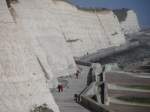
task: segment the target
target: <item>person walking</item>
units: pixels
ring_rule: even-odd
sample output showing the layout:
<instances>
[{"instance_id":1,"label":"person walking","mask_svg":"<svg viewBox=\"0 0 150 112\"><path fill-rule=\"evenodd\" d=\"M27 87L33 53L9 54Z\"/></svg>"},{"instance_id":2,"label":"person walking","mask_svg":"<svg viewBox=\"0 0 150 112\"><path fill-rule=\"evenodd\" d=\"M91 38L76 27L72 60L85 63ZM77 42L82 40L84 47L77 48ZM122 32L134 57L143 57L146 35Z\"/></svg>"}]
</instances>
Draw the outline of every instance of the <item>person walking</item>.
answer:
<instances>
[{"instance_id":1,"label":"person walking","mask_svg":"<svg viewBox=\"0 0 150 112\"><path fill-rule=\"evenodd\" d=\"M60 91L63 92L63 88L64 90L62 83L60 86Z\"/></svg>"},{"instance_id":2,"label":"person walking","mask_svg":"<svg viewBox=\"0 0 150 112\"><path fill-rule=\"evenodd\" d=\"M60 85L59 83L57 87L58 91L59 93L60 91Z\"/></svg>"},{"instance_id":3,"label":"person walking","mask_svg":"<svg viewBox=\"0 0 150 112\"><path fill-rule=\"evenodd\" d=\"M76 73L75 72L76 78L77 80L79 77L80 71L78 69Z\"/></svg>"},{"instance_id":4,"label":"person walking","mask_svg":"<svg viewBox=\"0 0 150 112\"><path fill-rule=\"evenodd\" d=\"M57 89L58 87L58 92L63 92L63 85L62 84L58 84Z\"/></svg>"},{"instance_id":5,"label":"person walking","mask_svg":"<svg viewBox=\"0 0 150 112\"><path fill-rule=\"evenodd\" d=\"M78 94L74 94L74 99L76 103L79 103L80 102L80 98Z\"/></svg>"}]
</instances>

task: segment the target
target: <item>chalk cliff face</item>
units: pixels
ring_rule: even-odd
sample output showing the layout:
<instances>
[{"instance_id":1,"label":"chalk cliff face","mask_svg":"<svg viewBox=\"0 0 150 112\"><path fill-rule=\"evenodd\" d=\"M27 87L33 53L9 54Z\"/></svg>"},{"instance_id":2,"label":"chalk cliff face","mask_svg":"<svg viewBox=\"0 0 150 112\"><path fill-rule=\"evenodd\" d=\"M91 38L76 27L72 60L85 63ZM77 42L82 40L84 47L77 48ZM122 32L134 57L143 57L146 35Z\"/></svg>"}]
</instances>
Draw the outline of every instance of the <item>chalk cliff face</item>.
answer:
<instances>
[{"instance_id":1,"label":"chalk cliff face","mask_svg":"<svg viewBox=\"0 0 150 112\"><path fill-rule=\"evenodd\" d=\"M47 60L51 68L54 75L54 77L69 75L75 73L76 69L76 66L69 48L68 48L66 44L62 32L61 34L61 30L58 24L57 17L54 16L52 10L54 10L52 4L52 2L48 0L20 0L19 3L14 4L13 7L17 16L16 19L17 23L20 23L28 33L30 37L31 36L37 40L37 44L39 44L35 47L40 47L47 56ZM39 54L37 49L37 54Z\"/></svg>"},{"instance_id":2,"label":"chalk cliff face","mask_svg":"<svg viewBox=\"0 0 150 112\"><path fill-rule=\"evenodd\" d=\"M30 35L38 41L38 46L40 46L43 50L47 56L47 60L52 69L55 77L67 75L75 73L76 67L74 61L72 57L75 56L82 56L88 53L92 53L97 51L97 50L114 46L118 46L125 43L125 39L120 27L118 20L111 10L106 10L97 12L80 10L73 6L63 1L58 1L46 0L42 1L38 0L29 0L31 1L24 0L20 0L19 3L14 4L13 7L17 16L16 19L17 23L19 22ZM70 51L71 48L71 53Z\"/></svg>"},{"instance_id":3,"label":"chalk cliff face","mask_svg":"<svg viewBox=\"0 0 150 112\"><path fill-rule=\"evenodd\" d=\"M12 18L8 10L5 0L0 0L0 78L0 111L3 112L30 112L30 111L35 105L39 106L40 105L47 104L48 108L52 109L55 112L59 112L59 110L57 106L54 101L53 97L49 91L48 86L46 83L46 77L51 80L52 76L52 73L46 62L43 66L47 67L45 69L49 68L47 72L49 74L47 77L43 70L40 63L44 62L45 58L43 53L41 56L36 55L33 51L34 51L32 47L30 38L29 37L19 24L16 24Z\"/></svg>"},{"instance_id":4,"label":"chalk cliff face","mask_svg":"<svg viewBox=\"0 0 150 112\"><path fill-rule=\"evenodd\" d=\"M100 49L106 48L114 46L118 46L125 43L124 35L121 31L121 28L119 22L117 18L113 13L113 12L109 10L97 11L87 11L80 9L77 8L65 2L61 1L56 1L55 4L56 7L55 10L52 10L53 14L53 15L57 16L61 30L66 41L68 45L71 49L73 55L76 56L82 56L86 54L95 52Z\"/></svg>"},{"instance_id":5,"label":"chalk cliff face","mask_svg":"<svg viewBox=\"0 0 150 112\"><path fill-rule=\"evenodd\" d=\"M52 86L54 79L60 76L63 76L75 73L76 67L73 56L82 56L88 53L92 53L97 51L97 50L114 46L118 46L125 43L124 36L122 32L117 18L112 11L108 10L98 11L88 11L80 10L74 6L62 1L48 0L20 0L16 3L11 4L9 10L5 0L0 0L0 50L1 48L0 57L0 94L0 110L3 112L29 112L34 105L38 105L47 104L49 108L53 109L55 112L59 112L58 108L54 101L48 88Z\"/></svg>"},{"instance_id":6,"label":"chalk cliff face","mask_svg":"<svg viewBox=\"0 0 150 112\"><path fill-rule=\"evenodd\" d=\"M114 12L117 16L120 22L121 27L123 32L126 34L130 34L135 33L141 30L140 29L140 28L138 20L136 13L132 10L126 9L121 9L119 10L115 10Z\"/></svg>"}]
</instances>

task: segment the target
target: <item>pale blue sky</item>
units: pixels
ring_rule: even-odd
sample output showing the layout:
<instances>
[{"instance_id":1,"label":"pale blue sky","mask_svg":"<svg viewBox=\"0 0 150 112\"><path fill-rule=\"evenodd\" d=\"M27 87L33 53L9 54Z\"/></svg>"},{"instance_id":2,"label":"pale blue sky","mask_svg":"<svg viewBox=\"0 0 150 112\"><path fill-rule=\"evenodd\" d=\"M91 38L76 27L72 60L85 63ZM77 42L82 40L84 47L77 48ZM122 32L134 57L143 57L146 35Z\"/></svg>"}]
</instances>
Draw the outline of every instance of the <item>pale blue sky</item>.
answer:
<instances>
[{"instance_id":1,"label":"pale blue sky","mask_svg":"<svg viewBox=\"0 0 150 112\"><path fill-rule=\"evenodd\" d=\"M139 19L139 22L142 28L144 28L149 27L150 29L150 0L71 0L73 3L78 5L82 7L94 7L107 8L114 9L125 8L134 9L132 10L136 11L137 15Z\"/></svg>"}]
</instances>

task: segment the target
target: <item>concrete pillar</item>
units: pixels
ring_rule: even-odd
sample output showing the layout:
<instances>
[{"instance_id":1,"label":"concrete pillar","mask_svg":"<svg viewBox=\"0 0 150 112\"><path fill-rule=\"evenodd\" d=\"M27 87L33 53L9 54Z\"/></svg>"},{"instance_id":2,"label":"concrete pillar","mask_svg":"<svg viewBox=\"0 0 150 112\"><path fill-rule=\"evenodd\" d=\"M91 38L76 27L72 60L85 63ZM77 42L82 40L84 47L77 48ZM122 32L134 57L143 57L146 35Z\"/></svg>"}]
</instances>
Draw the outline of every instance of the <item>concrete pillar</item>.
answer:
<instances>
[{"instance_id":1,"label":"concrete pillar","mask_svg":"<svg viewBox=\"0 0 150 112\"><path fill-rule=\"evenodd\" d=\"M108 89L108 85L105 81L104 84L104 103L105 105L109 105L110 102L109 102Z\"/></svg>"}]
</instances>

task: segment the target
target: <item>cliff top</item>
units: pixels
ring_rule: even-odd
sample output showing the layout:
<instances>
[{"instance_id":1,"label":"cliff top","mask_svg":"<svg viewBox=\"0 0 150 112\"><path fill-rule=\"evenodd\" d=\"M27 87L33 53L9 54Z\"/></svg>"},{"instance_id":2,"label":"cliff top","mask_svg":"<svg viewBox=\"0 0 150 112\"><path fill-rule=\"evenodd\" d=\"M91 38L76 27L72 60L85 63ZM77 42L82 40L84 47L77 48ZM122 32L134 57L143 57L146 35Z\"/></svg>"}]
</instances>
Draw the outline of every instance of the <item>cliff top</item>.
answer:
<instances>
[{"instance_id":1,"label":"cliff top","mask_svg":"<svg viewBox=\"0 0 150 112\"><path fill-rule=\"evenodd\" d=\"M125 21L127 16L127 12L131 9L123 8L121 9L119 9L113 10L114 14L118 17L119 22Z\"/></svg>"},{"instance_id":2,"label":"cliff top","mask_svg":"<svg viewBox=\"0 0 150 112\"><path fill-rule=\"evenodd\" d=\"M69 3L71 5L76 7L77 9L90 12L96 12L94 11L98 12L105 11L109 11L111 10L106 8L92 7L82 7L78 5L72 3L71 0L52 0L55 1L63 1Z\"/></svg>"},{"instance_id":3,"label":"cliff top","mask_svg":"<svg viewBox=\"0 0 150 112\"><path fill-rule=\"evenodd\" d=\"M107 11L112 11L110 9L104 8L92 7L83 7L77 6L78 9L85 11L91 12L95 12L96 10L96 12Z\"/></svg>"}]
</instances>

